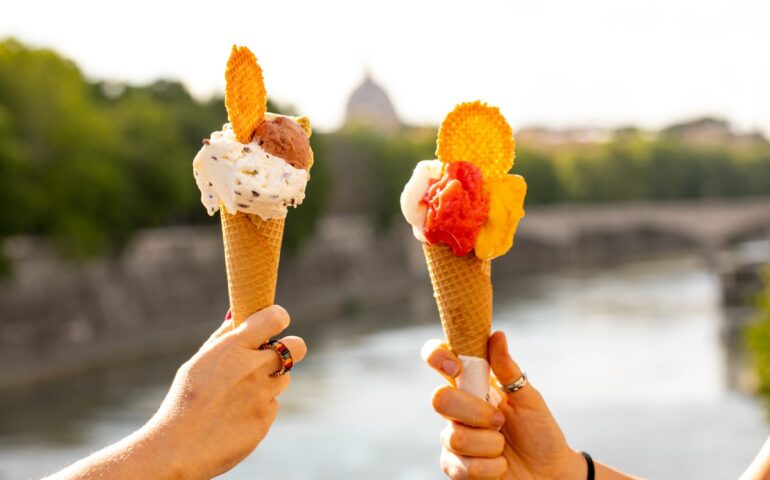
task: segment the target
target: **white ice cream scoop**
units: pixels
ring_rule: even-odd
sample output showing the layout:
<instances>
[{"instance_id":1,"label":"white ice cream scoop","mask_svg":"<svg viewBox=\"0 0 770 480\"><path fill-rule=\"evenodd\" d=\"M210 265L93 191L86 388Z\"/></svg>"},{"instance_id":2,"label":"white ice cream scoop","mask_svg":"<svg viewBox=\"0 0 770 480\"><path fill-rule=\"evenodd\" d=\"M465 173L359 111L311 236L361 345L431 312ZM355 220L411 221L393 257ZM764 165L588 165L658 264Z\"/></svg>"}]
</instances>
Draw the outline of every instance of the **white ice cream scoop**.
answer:
<instances>
[{"instance_id":1,"label":"white ice cream scoop","mask_svg":"<svg viewBox=\"0 0 770 480\"><path fill-rule=\"evenodd\" d=\"M400 198L401 209L404 216L408 223L412 226L415 237L422 242L426 241L424 234L424 226L427 214L427 205L423 198L429 187L431 180L436 180L440 178L442 174L443 163L438 160L424 160L418 162L410 179L405 186Z\"/></svg>"},{"instance_id":2,"label":"white ice cream scoop","mask_svg":"<svg viewBox=\"0 0 770 480\"><path fill-rule=\"evenodd\" d=\"M194 175L201 194L201 200L209 215L213 215L222 204L229 214L240 212L258 215L265 220L284 218L287 213L287 207L297 207L304 199L308 176L308 171L294 167L281 158L270 154L263 150L256 141L246 144L239 143L230 125L226 124L221 131L213 132L196 156L193 162Z\"/></svg>"}]
</instances>

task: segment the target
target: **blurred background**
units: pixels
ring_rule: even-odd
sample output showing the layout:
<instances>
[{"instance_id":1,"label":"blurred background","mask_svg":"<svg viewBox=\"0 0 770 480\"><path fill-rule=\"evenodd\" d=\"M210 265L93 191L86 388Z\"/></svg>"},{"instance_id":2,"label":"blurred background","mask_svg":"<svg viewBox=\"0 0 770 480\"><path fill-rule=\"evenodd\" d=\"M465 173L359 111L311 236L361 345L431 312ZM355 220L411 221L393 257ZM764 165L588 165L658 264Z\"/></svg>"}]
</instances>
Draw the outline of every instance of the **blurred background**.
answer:
<instances>
[{"instance_id":1,"label":"blurred background","mask_svg":"<svg viewBox=\"0 0 770 480\"><path fill-rule=\"evenodd\" d=\"M114 8L85 2L24 2L3 6L0 24L0 479L37 478L137 429L156 410L177 368L221 321L228 304L219 220L206 215L192 177L191 162L203 139L225 122L223 70L232 44L249 45L261 62L272 111L310 116L316 161L305 204L288 215L277 299L294 315L291 332L307 338L311 354L297 370L272 433L254 454L224 477L440 479L438 433L443 423L429 407L430 392L442 381L418 359L421 344L442 334L421 251L399 211L398 196L416 161L434 157L437 124L459 102L479 98L501 107L518 139L515 172L526 177L530 192L514 250L494 263L495 327L508 333L512 352L547 399L572 446L634 474L658 478L735 479L770 432L764 407L770 395L770 287L762 269L770 260L770 65L766 60L770 6L761 0L582 2L548 0L536 2L247 2L166 4L140 1Z\"/></svg>"}]
</instances>

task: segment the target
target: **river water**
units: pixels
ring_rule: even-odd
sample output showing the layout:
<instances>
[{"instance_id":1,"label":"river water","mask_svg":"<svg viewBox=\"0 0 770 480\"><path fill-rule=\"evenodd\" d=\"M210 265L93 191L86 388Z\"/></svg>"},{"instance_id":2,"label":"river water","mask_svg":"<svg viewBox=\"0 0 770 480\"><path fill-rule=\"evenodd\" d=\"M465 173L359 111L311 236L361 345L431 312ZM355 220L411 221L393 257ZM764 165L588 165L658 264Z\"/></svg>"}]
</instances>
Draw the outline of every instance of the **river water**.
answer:
<instances>
[{"instance_id":1,"label":"river water","mask_svg":"<svg viewBox=\"0 0 770 480\"><path fill-rule=\"evenodd\" d=\"M728 355L719 338L722 319L717 278L694 258L629 264L612 268L531 276L525 281L497 281L495 294L495 328L506 331L513 354L550 405L573 447L588 451L596 458L643 477L705 480L737 478L770 431L758 401L730 389ZM424 340L442 335L429 293L418 292L408 308L331 323L322 329L296 326L292 332L305 335L311 350L306 360L296 368L292 387L282 398L282 412L267 439L252 456L223 477L228 479L279 478L283 480L357 478L418 480L443 478L438 468L438 434L444 423L429 408L430 393L442 380L422 364L418 354ZM4 395L0 401L0 479L36 478L119 438L141 425L155 411L176 368L189 352L181 352Z\"/></svg>"}]
</instances>

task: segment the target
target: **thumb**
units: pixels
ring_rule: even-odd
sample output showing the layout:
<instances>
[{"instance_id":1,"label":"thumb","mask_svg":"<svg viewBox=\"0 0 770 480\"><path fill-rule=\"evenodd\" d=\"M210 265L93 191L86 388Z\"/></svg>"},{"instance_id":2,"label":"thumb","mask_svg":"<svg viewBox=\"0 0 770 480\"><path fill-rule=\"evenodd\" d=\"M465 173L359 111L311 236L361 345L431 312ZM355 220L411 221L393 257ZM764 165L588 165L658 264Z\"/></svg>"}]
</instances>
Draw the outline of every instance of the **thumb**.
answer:
<instances>
[{"instance_id":1,"label":"thumb","mask_svg":"<svg viewBox=\"0 0 770 480\"><path fill-rule=\"evenodd\" d=\"M506 336L503 332L499 331L493 333L488 342L488 349L491 369L501 386L505 386L513 383L522 378L523 372L509 354ZM528 382L524 387L517 391L511 393L503 391L507 399L509 404L526 405L534 405L533 403L543 403L542 397L539 394Z\"/></svg>"}]
</instances>

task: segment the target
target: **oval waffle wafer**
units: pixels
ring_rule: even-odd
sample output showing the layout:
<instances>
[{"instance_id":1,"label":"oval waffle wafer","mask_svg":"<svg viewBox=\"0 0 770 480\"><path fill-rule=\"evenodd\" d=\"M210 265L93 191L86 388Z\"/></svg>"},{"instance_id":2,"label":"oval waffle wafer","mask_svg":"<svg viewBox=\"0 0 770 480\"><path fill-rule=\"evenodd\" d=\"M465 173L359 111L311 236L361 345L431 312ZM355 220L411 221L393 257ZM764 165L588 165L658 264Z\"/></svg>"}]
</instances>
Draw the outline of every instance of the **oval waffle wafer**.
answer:
<instances>
[{"instance_id":1,"label":"oval waffle wafer","mask_svg":"<svg viewBox=\"0 0 770 480\"><path fill-rule=\"evenodd\" d=\"M257 126L263 121L267 106L267 98L263 80L262 71L253 53L246 47L233 46L225 74L226 83L225 102L230 122L238 141L245 144L249 143Z\"/></svg>"},{"instance_id":2,"label":"oval waffle wafer","mask_svg":"<svg viewBox=\"0 0 770 480\"><path fill-rule=\"evenodd\" d=\"M503 177L513 166L515 144L511 128L497 107L491 107L479 101L458 104L446 117L439 128L436 155L444 163L463 161L472 162L480 168L485 178L489 179Z\"/></svg>"}]
</instances>

